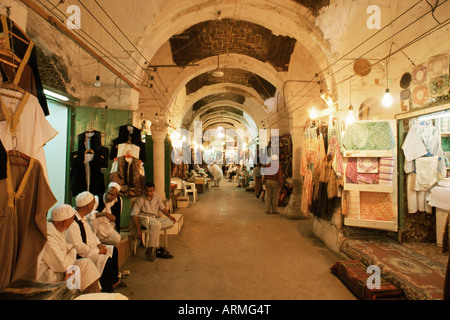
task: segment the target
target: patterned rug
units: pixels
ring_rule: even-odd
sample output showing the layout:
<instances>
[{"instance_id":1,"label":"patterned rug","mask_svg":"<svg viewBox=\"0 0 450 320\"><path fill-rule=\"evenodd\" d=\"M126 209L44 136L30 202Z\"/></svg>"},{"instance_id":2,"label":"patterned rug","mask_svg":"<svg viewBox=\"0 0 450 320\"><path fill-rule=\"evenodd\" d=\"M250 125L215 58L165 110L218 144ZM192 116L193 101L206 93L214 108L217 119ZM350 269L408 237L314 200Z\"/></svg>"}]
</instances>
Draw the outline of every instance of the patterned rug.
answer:
<instances>
[{"instance_id":1,"label":"patterned rug","mask_svg":"<svg viewBox=\"0 0 450 320\"><path fill-rule=\"evenodd\" d=\"M330 269L359 300L373 300L397 297L403 295L402 290L396 287L382 278L379 281L379 288L369 288L368 283L374 283L368 278L372 275L367 274L367 266L357 260L351 261L340 261L334 264Z\"/></svg>"},{"instance_id":2,"label":"patterned rug","mask_svg":"<svg viewBox=\"0 0 450 320\"><path fill-rule=\"evenodd\" d=\"M447 266L434 261L416 252L405 247L391 239L382 239L360 240L346 239L341 246L341 252L345 254L351 259L360 261L367 266L371 265L375 265L379 267L381 271L381 277L392 283L403 291L407 299L412 300L439 300L443 299L443 292L446 270Z\"/></svg>"}]
</instances>

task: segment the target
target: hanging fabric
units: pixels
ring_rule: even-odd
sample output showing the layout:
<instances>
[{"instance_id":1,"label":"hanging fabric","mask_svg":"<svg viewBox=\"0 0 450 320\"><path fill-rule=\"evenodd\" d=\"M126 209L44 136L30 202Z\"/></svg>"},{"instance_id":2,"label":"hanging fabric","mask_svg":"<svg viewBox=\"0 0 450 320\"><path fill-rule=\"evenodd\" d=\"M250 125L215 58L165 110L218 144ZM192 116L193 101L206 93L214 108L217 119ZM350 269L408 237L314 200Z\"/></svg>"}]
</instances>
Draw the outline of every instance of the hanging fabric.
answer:
<instances>
[{"instance_id":1,"label":"hanging fabric","mask_svg":"<svg viewBox=\"0 0 450 320\"><path fill-rule=\"evenodd\" d=\"M26 33L16 24L6 16L0 14L0 32L3 36L0 42L0 71L3 78L3 83L10 83L19 87L30 93L37 98L45 116L49 115L49 111L38 67L36 49L33 43Z\"/></svg>"},{"instance_id":2,"label":"hanging fabric","mask_svg":"<svg viewBox=\"0 0 450 320\"><path fill-rule=\"evenodd\" d=\"M46 160L44 149L44 145L54 138L58 133L51 125L46 118L42 110L36 97L27 92L24 94L12 90L0 89L0 139L6 151L12 150L16 150L28 155L41 163L46 179L48 179Z\"/></svg>"},{"instance_id":3,"label":"hanging fabric","mask_svg":"<svg viewBox=\"0 0 450 320\"><path fill-rule=\"evenodd\" d=\"M120 156L118 152L119 145L129 142L135 146L139 147L139 158L142 162L146 162L146 152L145 143L142 142L141 131L137 128L133 126L127 125L119 127L119 134L117 138L113 141L113 145L111 149L110 157L111 161Z\"/></svg>"},{"instance_id":4,"label":"hanging fabric","mask_svg":"<svg viewBox=\"0 0 450 320\"><path fill-rule=\"evenodd\" d=\"M72 195L75 196L84 191L90 191L93 195L102 196L105 191L104 175L102 169L108 168L108 161L109 149L103 146L101 140L101 132L97 131L87 131L78 135L78 150L71 153L70 174L70 178L72 191Z\"/></svg>"},{"instance_id":5,"label":"hanging fabric","mask_svg":"<svg viewBox=\"0 0 450 320\"><path fill-rule=\"evenodd\" d=\"M143 194L145 182L145 174L143 165L142 161L136 158L129 156L123 156L116 159L112 167L110 175L110 182L116 182L121 185L120 196L127 196L131 198L136 197L142 196Z\"/></svg>"},{"instance_id":6,"label":"hanging fabric","mask_svg":"<svg viewBox=\"0 0 450 320\"><path fill-rule=\"evenodd\" d=\"M43 169L39 161L17 152L9 152L7 156L7 178L0 181L0 189L7 192L0 192L0 262L0 290L19 280L36 280L37 272L38 257L45 244L47 235L46 222L47 211L58 201L53 195L43 173ZM23 158L29 158L28 163Z\"/></svg>"}]
</instances>

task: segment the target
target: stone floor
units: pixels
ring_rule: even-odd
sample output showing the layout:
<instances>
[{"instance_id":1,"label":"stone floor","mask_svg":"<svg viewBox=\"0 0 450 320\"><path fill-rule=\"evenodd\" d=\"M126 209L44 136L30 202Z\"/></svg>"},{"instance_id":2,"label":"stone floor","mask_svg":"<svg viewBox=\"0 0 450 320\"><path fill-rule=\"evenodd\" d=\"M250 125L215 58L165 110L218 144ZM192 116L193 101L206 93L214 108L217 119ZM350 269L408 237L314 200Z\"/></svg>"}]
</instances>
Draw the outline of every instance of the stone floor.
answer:
<instances>
[{"instance_id":1,"label":"stone floor","mask_svg":"<svg viewBox=\"0 0 450 320\"><path fill-rule=\"evenodd\" d=\"M340 259L312 235L311 220L305 221L291 220L279 215L265 215L265 203L255 197L253 193L236 187L236 183L224 180L218 190L213 188L198 195L198 201L190 204L189 208L176 209L176 213L184 214L184 226L178 235L169 236L169 250L174 255L173 259L150 262L146 260L143 247L138 248L137 254L128 258L121 270L129 270L131 274L126 280L130 287L117 290L132 300L355 300L355 298L338 279L330 271L330 267Z\"/></svg>"}]
</instances>

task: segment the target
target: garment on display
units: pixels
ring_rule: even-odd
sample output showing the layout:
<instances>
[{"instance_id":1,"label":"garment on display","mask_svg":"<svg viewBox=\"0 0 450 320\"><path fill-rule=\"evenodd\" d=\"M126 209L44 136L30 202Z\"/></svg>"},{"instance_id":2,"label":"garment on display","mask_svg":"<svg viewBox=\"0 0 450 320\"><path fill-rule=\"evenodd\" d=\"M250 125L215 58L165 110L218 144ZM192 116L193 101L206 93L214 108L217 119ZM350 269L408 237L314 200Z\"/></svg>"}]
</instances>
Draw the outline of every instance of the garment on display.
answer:
<instances>
[{"instance_id":1,"label":"garment on display","mask_svg":"<svg viewBox=\"0 0 450 320\"><path fill-rule=\"evenodd\" d=\"M402 147L405 157L405 161L404 170L407 175L407 190L408 212L413 213L418 211L431 213L431 207L426 203L430 195L430 189L447 176L447 170L444 153L442 149L441 136L440 130L433 125L431 120L423 121L411 120L412 125L406 137Z\"/></svg>"},{"instance_id":2,"label":"garment on display","mask_svg":"<svg viewBox=\"0 0 450 320\"><path fill-rule=\"evenodd\" d=\"M56 203L56 199L53 195L47 181L44 177L44 172L40 162L18 151L8 152L7 159L7 178L0 181L0 189L9 191L0 193L0 210L3 214L2 221L0 225L0 258L2 262L0 266L0 290L19 280L36 280L37 274L38 257L46 242L47 231L46 220L48 210Z\"/></svg>"},{"instance_id":3,"label":"garment on display","mask_svg":"<svg viewBox=\"0 0 450 320\"><path fill-rule=\"evenodd\" d=\"M146 150L145 143L142 143L141 130L133 126L129 125L124 125L119 128L119 134L117 138L113 141L113 145L111 149L110 155L110 159L113 160L120 156L119 151L119 145L123 144L128 142L138 147L139 147L139 158L142 162L146 162Z\"/></svg>"},{"instance_id":4,"label":"garment on display","mask_svg":"<svg viewBox=\"0 0 450 320\"><path fill-rule=\"evenodd\" d=\"M87 131L78 135L78 150L71 153L70 162L70 176L72 195L75 196L82 192L89 191L93 194L101 197L105 191L104 175L102 169L108 168L108 161L109 149L103 146L101 140L101 132L93 130L95 131Z\"/></svg>"},{"instance_id":5,"label":"garment on display","mask_svg":"<svg viewBox=\"0 0 450 320\"><path fill-rule=\"evenodd\" d=\"M114 182L118 183L121 187L120 194L122 196L134 197L138 197L143 195L145 180L145 173L142 161L138 159L133 157L122 156L115 159L114 163L113 163L110 175L110 182Z\"/></svg>"},{"instance_id":6,"label":"garment on display","mask_svg":"<svg viewBox=\"0 0 450 320\"><path fill-rule=\"evenodd\" d=\"M36 159L41 163L46 179L48 179L48 175L45 155L43 146L56 136L58 133L46 119L38 100L36 97L27 92L23 94L17 91L4 89L0 89L0 101L1 105L0 120L0 138L6 151L13 150L19 151Z\"/></svg>"},{"instance_id":7,"label":"garment on display","mask_svg":"<svg viewBox=\"0 0 450 320\"><path fill-rule=\"evenodd\" d=\"M34 44L26 33L14 22L4 15L0 15L0 31L3 35L3 41L0 41L0 71L3 79L3 83L8 83L19 87L32 94L37 98L45 116L49 115L49 111L46 98L38 68L37 57L37 53Z\"/></svg>"}]
</instances>

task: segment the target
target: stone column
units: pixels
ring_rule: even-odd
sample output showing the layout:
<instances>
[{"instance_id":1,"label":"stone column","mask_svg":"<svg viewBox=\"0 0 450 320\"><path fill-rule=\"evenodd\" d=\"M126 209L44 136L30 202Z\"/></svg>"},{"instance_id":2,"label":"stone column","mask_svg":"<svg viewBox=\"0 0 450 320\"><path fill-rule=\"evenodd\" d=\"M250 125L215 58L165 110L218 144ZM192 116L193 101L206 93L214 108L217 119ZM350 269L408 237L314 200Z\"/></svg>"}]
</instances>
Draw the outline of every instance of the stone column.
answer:
<instances>
[{"instance_id":1,"label":"stone column","mask_svg":"<svg viewBox=\"0 0 450 320\"><path fill-rule=\"evenodd\" d=\"M294 127L291 132L293 147L293 155L292 166L293 178L293 189L288 206L285 207L282 213L282 215L288 218L293 219L300 219L304 218L301 212L302 195L303 183L303 179L300 173L301 159L302 145L304 137L303 136L303 128L299 127Z\"/></svg>"},{"instance_id":2,"label":"stone column","mask_svg":"<svg viewBox=\"0 0 450 320\"><path fill-rule=\"evenodd\" d=\"M166 200L165 189L165 141L167 133L167 127L163 126L152 125L151 130L153 142L153 166L154 174L155 192L160 196L163 201Z\"/></svg>"}]
</instances>

